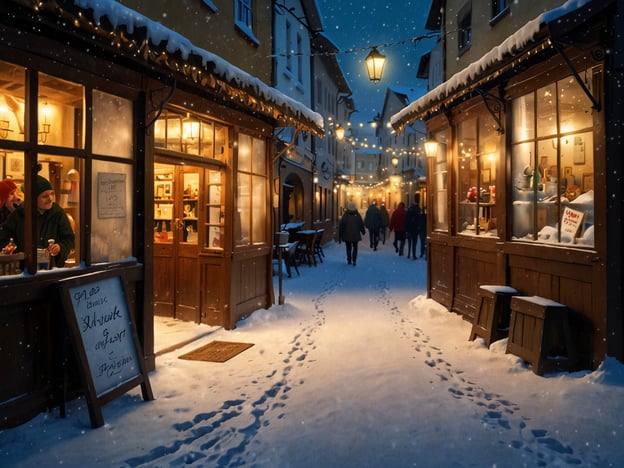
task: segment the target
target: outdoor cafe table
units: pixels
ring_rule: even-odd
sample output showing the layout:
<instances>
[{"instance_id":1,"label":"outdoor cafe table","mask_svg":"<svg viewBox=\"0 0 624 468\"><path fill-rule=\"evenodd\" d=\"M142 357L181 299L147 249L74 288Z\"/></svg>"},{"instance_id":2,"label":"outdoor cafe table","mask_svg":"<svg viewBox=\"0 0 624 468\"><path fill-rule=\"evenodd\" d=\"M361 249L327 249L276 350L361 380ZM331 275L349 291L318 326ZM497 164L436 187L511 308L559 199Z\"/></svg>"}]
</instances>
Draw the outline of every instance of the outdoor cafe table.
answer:
<instances>
[{"instance_id":1,"label":"outdoor cafe table","mask_svg":"<svg viewBox=\"0 0 624 468\"><path fill-rule=\"evenodd\" d=\"M295 235L300 242L300 249L299 251L302 256L302 259L305 259L310 266L316 266L316 260L314 254L314 243L317 232L316 230L300 230L295 233Z\"/></svg>"}]
</instances>

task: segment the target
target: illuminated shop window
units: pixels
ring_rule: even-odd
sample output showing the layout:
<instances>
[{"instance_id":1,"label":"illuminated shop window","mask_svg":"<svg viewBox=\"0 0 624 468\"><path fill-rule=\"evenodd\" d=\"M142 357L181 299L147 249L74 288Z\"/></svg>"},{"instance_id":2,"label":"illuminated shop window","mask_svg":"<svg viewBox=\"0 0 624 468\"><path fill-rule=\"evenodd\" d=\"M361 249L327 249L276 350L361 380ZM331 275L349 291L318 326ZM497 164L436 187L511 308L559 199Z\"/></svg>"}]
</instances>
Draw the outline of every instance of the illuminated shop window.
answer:
<instances>
[{"instance_id":1,"label":"illuminated shop window","mask_svg":"<svg viewBox=\"0 0 624 468\"><path fill-rule=\"evenodd\" d=\"M594 185L593 118L590 100L575 78L570 76L516 99L512 102L513 133L512 160L512 239L590 247L594 246ZM580 74L590 92L592 92L593 69Z\"/></svg>"},{"instance_id":2,"label":"illuminated shop window","mask_svg":"<svg viewBox=\"0 0 624 468\"><path fill-rule=\"evenodd\" d=\"M433 161L433 171L431 179L431 187L433 199L432 213L433 225L433 230L442 231L448 231L448 211L447 207L448 199L448 176L446 132L439 132L434 135L434 138L437 143L437 151Z\"/></svg>"},{"instance_id":3,"label":"illuminated shop window","mask_svg":"<svg viewBox=\"0 0 624 468\"><path fill-rule=\"evenodd\" d=\"M236 212L234 224L236 246L263 244L267 242L265 225L267 217L267 177L266 154L266 144L264 140L240 133L238 141L238 168L237 179Z\"/></svg>"},{"instance_id":4,"label":"illuminated shop window","mask_svg":"<svg viewBox=\"0 0 624 468\"><path fill-rule=\"evenodd\" d=\"M173 151L196 155L225 162L228 132L226 127L215 122L199 118L189 114L168 110L164 110L154 125L154 142L156 147Z\"/></svg>"},{"instance_id":5,"label":"illuminated shop window","mask_svg":"<svg viewBox=\"0 0 624 468\"><path fill-rule=\"evenodd\" d=\"M458 233L467 235L498 236L497 218L498 206L496 196L496 190L498 175L498 163L502 149L503 141L495 121L489 114L483 114L475 118L459 123L457 127L458 143Z\"/></svg>"}]
</instances>

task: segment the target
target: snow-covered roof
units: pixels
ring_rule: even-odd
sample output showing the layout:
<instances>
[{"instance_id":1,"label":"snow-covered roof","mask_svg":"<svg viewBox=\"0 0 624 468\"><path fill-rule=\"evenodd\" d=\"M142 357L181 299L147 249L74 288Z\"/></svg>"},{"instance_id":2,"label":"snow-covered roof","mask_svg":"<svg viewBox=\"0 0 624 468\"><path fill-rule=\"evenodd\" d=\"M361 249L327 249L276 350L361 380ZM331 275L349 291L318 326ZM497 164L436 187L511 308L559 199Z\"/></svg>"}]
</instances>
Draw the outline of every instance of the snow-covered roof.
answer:
<instances>
[{"instance_id":1,"label":"snow-covered roof","mask_svg":"<svg viewBox=\"0 0 624 468\"><path fill-rule=\"evenodd\" d=\"M323 117L296 100L286 95L213 53L196 46L182 35L113 0L73 0L73 4L84 11L76 20L81 26L85 26L84 15L91 17L96 28L100 28L108 22L115 30L122 28L131 36L139 29L146 31L146 40L139 45L145 50L134 50L134 56L150 59L150 46L164 46L168 54L179 57L184 61L200 59L203 70L192 70L193 66L183 65L181 71L189 69L188 75L203 86L219 89L224 88L258 111L279 121L290 120L289 125L295 120L314 133L321 134L324 124ZM33 9L40 11L45 7L37 2L33 2ZM162 65L162 59L157 62Z\"/></svg>"},{"instance_id":2,"label":"snow-covered roof","mask_svg":"<svg viewBox=\"0 0 624 468\"><path fill-rule=\"evenodd\" d=\"M411 103L420 98L427 93L427 89L422 87L418 87L397 85L391 85L387 88L394 93L404 95L406 98L408 103Z\"/></svg>"},{"instance_id":3,"label":"snow-covered roof","mask_svg":"<svg viewBox=\"0 0 624 468\"><path fill-rule=\"evenodd\" d=\"M530 21L500 44L494 47L480 59L454 75L449 79L392 116L390 120L392 126L400 130L436 104L448 98L476 81L505 59L524 50L535 38L537 34L543 26L590 3L592 0L569 0L561 6L543 13Z\"/></svg>"}]
</instances>

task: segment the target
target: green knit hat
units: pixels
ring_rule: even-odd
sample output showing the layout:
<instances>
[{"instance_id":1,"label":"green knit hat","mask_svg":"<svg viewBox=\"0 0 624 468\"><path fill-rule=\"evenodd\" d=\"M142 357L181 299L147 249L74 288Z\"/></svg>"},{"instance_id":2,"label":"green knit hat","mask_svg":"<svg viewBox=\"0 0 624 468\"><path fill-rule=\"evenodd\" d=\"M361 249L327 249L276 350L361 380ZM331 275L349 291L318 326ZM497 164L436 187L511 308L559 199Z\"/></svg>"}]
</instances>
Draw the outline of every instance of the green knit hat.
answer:
<instances>
[{"instance_id":1,"label":"green knit hat","mask_svg":"<svg viewBox=\"0 0 624 468\"><path fill-rule=\"evenodd\" d=\"M38 196L42 193L49 190L54 190L52 185L47 179L43 177L38 175L37 178L37 196Z\"/></svg>"}]
</instances>

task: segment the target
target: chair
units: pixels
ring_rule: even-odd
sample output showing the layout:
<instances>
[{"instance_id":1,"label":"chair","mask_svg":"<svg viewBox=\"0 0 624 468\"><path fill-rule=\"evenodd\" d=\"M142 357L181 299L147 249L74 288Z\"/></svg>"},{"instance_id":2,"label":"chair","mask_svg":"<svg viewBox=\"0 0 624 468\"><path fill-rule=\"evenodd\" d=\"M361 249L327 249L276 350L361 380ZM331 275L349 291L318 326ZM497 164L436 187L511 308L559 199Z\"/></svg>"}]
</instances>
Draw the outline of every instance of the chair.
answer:
<instances>
[{"instance_id":1,"label":"chair","mask_svg":"<svg viewBox=\"0 0 624 468\"><path fill-rule=\"evenodd\" d=\"M291 277L291 267L295 267L294 268L296 272L299 277L300 273L298 269L297 260L297 247L299 243L297 240L293 242L288 244L288 247L284 255L284 264L285 262L288 277Z\"/></svg>"},{"instance_id":2,"label":"chair","mask_svg":"<svg viewBox=\"0 0 624 468\"><path fill-rule=\"evenodd\" d=\"M325 257L324 252L322 246L322 242L324 231L324 229L319 229L315 238L314 245L314 255L317 256L320 262L323 263L323 258Z\"/></svg>"}]
</instances>

